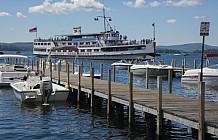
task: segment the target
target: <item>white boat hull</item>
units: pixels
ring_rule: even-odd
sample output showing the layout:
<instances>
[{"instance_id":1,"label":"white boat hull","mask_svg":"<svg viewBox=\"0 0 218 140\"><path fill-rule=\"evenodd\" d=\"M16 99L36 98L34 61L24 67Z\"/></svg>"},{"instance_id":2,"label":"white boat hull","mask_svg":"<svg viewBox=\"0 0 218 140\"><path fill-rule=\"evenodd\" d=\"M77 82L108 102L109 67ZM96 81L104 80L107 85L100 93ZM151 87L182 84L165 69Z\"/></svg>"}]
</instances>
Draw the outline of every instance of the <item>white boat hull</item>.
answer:
<instances>
[{"instance_id":1,"label":"white boat hull","mask_svg":"<svg viewBox=\"0 0 218 140\"><path fill-rule=\"evenodd\" d=\"M148 68L149 77L154 77L159 76L166 77L168 76L168 72L171 68L172 70L172 66L166 65L162 62L158 61L147 60L149 61L143 61L138 64L133 65L130 69L131 69L131 72L133 72L133 75L140 76L146 76L147 73L146 72Z\"/></svg>"},{"instance_id":2,"label":"white boat hull","mask_svg":"<svg viewBox=\"0 0 218 140\"><path fill-rule=\"evenodd\" d=\"M150 68L148 69L149 73L149 77L153 77L160 76L166 77L168 74L168 70L170 69L160 69L154 68ZM146 76L146 68L140 68L136 69L131 69L131 72L133 72L133 75L140 76Z\"/></svg>"},{"instance_id":3,"label":"white boat hull","mask_svg":"<svg viewBox=\"0 0 218 140\"><path fill-rule=\"evenodd\" d=\"M115 69L118 70L126 70L134 64L132 64L128 63L130 64L126 63L114 63L111 65L112 67L115 66Z\"/></svg>"},{"instance_id":4,"label":"white boat hull","mask_svg":"<svg viewBox=\"0 0 218 140\"><path fill-rule=\"evenodd\" d=\"M216 69L207 68L203 68L203 80L205 83L205 85L216 86L218 86L218 70ZM200 69L193 69L191 70L187 70L184 75L182 75L181 81L182 83L191 84L197 84L199 80L199 76L198 76L200 72Z\"/></svg>"},{"instance_id":5,"label":"white boat hull","mask_svg":"<svg viewBox=\"0 0 218 140\"><path fill-rule=\"evenodd\" d=\"M26 83L24 82L18 82L16 83L12 83L11 86L12 87L14 92L15 98L22 102L42 102L42 95L39 88L35 89L27 89L25 86ZM67 101L68 96L69 92L69 90L59 85L52 83L53 89L53 91L49 98L49 102L52 102Z\"/></svg>"}]
</instances>

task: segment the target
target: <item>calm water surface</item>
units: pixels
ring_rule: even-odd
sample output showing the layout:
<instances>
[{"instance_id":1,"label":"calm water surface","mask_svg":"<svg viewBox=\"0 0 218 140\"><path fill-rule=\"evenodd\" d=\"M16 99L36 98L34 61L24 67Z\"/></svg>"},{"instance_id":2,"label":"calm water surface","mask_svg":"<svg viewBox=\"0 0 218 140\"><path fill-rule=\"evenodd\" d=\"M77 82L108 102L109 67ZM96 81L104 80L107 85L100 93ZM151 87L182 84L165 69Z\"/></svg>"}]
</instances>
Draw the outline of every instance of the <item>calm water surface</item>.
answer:
<instances>
[{"instance_id":1,"label":"calm water surface","mask_svg":"<svg viewBox=\"0 0 218 140\"><path fill-rule=\"evenodd\" d=\"M0 139L42 139L48 140L46 139L152 139L150 140L156 139L155 131L150 130L147 126L140 112L136 112L135 121L132 128L128 128L128 112L126 106L124 109L124 114L120 115L115 112L110 120L107 120L106 113L106 102L104 99L101 107L91 112L89 109L88 101L84 99L84 103L78 110L74 102L64 103L56 103L49 106L43 106L40 104L22 104L15 99L11 88L0 88ZM174 122L166 121L164 124L164 139L198 139L192 136L187 133L187 127ZM173 94L177 94L191 98L197 98L197 86L181 85L179 77L173 79ZM200 54L197 54L185 56L175 56L171 54L163 54L162 56L156 59L164 59L167 64L170 64L172 59L176 58L178 66L181 66L182 58L186 58L188 67L193 67L193 60L196 59L200 63ZM107 72L111 65L114 61L84 61L84 64L88 69L90 62L92 62L97 72L101 63L104 63L104 79L107 79ZM206 87L206 100L213 102L218 103L218 89L211 87ZM116 81L125 84L127 83L127 71L116 71ZM144 87L145 79L138 77L134 77L134 86ZM156 79L150 81L149 88L156 89ZM163 82L164 91L167 91L167 82L165 79ZM215 63L218 60L214 60Z\"/></svg>"}]
</instances>

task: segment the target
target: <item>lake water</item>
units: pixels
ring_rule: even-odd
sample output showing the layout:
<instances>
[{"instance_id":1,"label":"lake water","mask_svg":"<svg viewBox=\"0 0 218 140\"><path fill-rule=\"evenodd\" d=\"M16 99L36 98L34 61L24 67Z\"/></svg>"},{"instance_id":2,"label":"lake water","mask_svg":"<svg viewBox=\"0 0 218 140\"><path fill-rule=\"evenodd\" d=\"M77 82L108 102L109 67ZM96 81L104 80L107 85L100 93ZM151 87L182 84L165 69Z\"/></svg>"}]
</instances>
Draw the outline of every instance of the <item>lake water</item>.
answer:
<instances>
[{"instance_id":1,"label":"lake water","mask_svg":"<svg viewBox=\"0 0 218 140\"><path fill-rule=\"evenodd\" d=\"M124 108L124 115L114 114L110 120L107 120L106 111L106 101L103 101L103 106L92 112L89 109L88 101L84 100L84 104L78 110L74 102L53 104L49 106L43 106L39 104L22 104L15 99L11 88L0 88L0 139L8 139L12 140L25 139L76 139L80 140L87 139L152 139L150 140L156 139L155 132L146 128L145 121L140 112L136 112L135 120L132 128L128 128L128 123L127 108ZM164 124L164 139L198 139L187 133L187 127L174 122L166 121ZM181 84L179 75L173 79L173 94L177 94L191 98L197 98L197 86L183 85ZM172 59L176 59L177 63L177 66L181 66L182 59L186 57L187 67L193 67L193 60L196 59L199 65L201 54L190 54L186 56L169 54L162 54L158 59L163 59L168 64L170 64ZM115 61L97 61L91 60L89 61L84 61L84 66L88 69L91 61L96 70L99 70L100 63L104 63L104 74L103 79L107 79L107 73L110 68L110 64ZM211 87L206 87L206 100L213 102L218 103L218 89ZM116 71L116 81L122 83L127 84L127 71ZM143 87L145 86L145 78L134 77L134 86ZM156 86L156 79L150 81L149 87L155 90ZM167 91L167 80L163 80L164 91ZM32 53L22 53L32 57ZM215 63L218 59L213 59L210 63Z\"/></svg>"}]
</instances>

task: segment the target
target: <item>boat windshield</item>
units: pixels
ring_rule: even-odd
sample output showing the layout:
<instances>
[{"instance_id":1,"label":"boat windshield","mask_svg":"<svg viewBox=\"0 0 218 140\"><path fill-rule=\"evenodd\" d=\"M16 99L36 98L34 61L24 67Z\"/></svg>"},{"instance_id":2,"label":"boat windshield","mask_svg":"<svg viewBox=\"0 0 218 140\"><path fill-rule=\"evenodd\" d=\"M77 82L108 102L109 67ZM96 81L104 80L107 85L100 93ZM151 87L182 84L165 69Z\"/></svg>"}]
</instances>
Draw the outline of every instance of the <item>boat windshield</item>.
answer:
<instances>
[{"instance_id":1,"label":"boat windshield","mask_svg":"<svg viewBox=\"0 0 218 140\"><path fill-rule=\"evenodd\" d=\"M28 60L24 58L0 58L0 64L11 64L24 65L28 63Z\"/></svg>"},{"instance_id":2,"label":"boat windshield","mask_svg":"<svg viewBox=\"0 0 218 140\"><path fill-rule=\"evenodd\" d=\"M216 65L212 65L207 68L215 69L218 69L218 64L214 64Z\"/></svg>"}]
</instances>

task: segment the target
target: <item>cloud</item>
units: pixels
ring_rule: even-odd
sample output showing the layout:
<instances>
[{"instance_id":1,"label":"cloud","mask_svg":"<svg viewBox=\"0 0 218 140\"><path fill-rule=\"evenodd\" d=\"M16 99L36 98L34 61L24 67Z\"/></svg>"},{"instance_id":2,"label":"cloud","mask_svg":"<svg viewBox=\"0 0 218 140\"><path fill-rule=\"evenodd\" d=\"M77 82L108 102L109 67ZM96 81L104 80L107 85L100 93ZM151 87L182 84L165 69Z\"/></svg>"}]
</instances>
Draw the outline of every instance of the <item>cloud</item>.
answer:
<instances>
[{"instance_id":1,"label":"cloud","mask_svg":"<svg viewBox=\"0 0 218 140\"><path fill-rule=\"evenodd\" d=\"M123 2L123 4L129 7L139 8L144 7L148 7L148 5L145 0L137 0L134 2L129 2L131 1L127 2Z\"/></svg>"},{"instance_id":2,"label":"cloud","mask_svg":"<svg viewBox=\"0 0 218 140\"><path fill-rule=\"evenodd\" d=\"M167 0L163 2L165 6L174 6L183 7L192 6L196 6L201 4L200 0L182 0L178 1L172 0Z\"/></svg>"},{"instance_id":3,"label":"cloud","mask_svg":"<svg viewBox=\"0 0 218 140\"><path fill-rule=\"evenodd\" d=\"M159 2L155 1L149 4L151 5L149 6L154 7L158 7L162 4Z\"/></svg>"},{"instance_id":4,"label":"cloud","mask_svg":"<svg viewBox=\"0 0 218 140\"><path fill-rule=\"evenodd\" d=\"M37 6L31 7L29 7L29 13L46 13L59 14L68 13L73 11L78 10L90 11L94 9L101 9L105 6L103 4L94 0L71 0L71 2L67 2L67 0L64 0L60 2L54 2L53 4L52 0L45 0L42 4Z\"/></svg>"},{"instance_id":5,"label":"cloud","mask_svg":"<svg viewBox=\"0 0 218 140\"><path fill-rule=\"evenodd\" d=\"M12 15L6 12L0 12L0 17L9 16L10 16Z\"/></svg>"},{"instance_id":6,"label":"cloud","mask_svg":"<svg viewBox=\"0 0 218 140\"><path fill-rule=\"evenodd\" d=\"M17 17L20 18L27 18L27 16L26 16L20 12L17 12Z\"/></svg>"},{"instance_id":7,"label":"cloud","mask_svg":"<svg viewBox=\"0 0 218 140\"><path fill-rule=\"evenodd\" d=\"M170 24L172 24L176 23L176 20L174 19L168 19L166 22Z\"/></svg>"},{"instance_id":8,"label":"cloud","mask_svg":"<svg viewBox=\"0 0 218 140\"><path fill-rule=\"evenodd\" d=\"M204 16L195 16L192 18L197 19L204 19L206 17Z\"/></svg>"}]
</instances>

